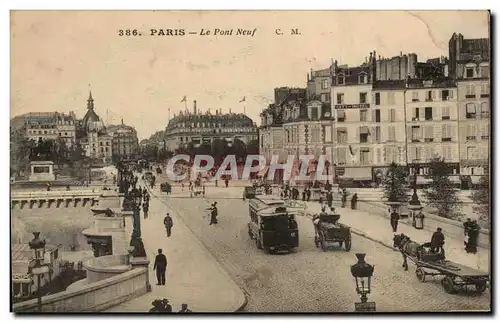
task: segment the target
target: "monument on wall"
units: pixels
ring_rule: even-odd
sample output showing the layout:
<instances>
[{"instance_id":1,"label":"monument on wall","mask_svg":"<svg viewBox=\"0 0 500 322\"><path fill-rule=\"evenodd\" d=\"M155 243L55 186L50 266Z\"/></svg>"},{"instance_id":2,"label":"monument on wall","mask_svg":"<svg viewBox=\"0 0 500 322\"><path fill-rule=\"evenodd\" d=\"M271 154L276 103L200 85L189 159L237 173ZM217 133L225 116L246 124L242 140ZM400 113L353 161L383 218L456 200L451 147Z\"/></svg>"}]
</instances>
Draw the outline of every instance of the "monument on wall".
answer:
<instances>
[{"instance_id":1,"label":"monument on wall","mask_svg":"<svg viewBox=\"0 0 500 322\"><path fill-rule=\"evenodd\" d=\"M50 161L31 161L30 164L31 172L29 177L29 181L53 181L55 180L55 176L53 171L54 167L54 162Z\"/></svg>"}]
</instances>

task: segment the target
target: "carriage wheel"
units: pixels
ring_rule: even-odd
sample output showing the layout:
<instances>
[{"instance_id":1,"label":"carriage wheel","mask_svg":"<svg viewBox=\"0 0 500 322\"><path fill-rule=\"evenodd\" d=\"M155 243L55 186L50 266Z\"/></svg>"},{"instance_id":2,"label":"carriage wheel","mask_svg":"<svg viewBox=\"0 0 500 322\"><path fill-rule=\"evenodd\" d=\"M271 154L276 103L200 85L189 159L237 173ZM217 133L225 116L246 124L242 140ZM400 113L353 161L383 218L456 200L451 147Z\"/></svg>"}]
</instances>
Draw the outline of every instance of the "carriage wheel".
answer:
<instances>
[{"instance_id":1,"label":"carriage wheel","mask_svg":"<svg viewBox=\"0 0 500 322\"><path fill-rule=\"evenodd\" d=\"M425 283L425 275L426 277L425 273L422 268L418 267L415 272L417 277L419 281L423 283L424 281Z\"/></svg>"},{"instance_id":2,"label":"carriage wheel","mask_svg":"<svg viewBox=\"0 0 500 322\"><path fill-rule=\"evenodd\" d=\"M485 291L487 287L487 283L485 282L478 282L480 283L476 283L474 284L476 292L476 293L481 294L485 292L483 291Z\"/></svg>"},{"instance_id":3,"label":"carriage wheel","mask_svg":"<svg viewBox=\"0 0 500 322\"><path fill-rule=\"evenodd\" d=\"M345 251L348 251L346 252L350 251L352 244L350 236L349 238L345 240Z\"/></svg>"},{"instance_id":4,"label":"carriage wheel","mask_svg":"<svg viewBox=\"0 0 500 322\"><path fill-rule=\"evenodd\" d=\"M441 283L446 293L450 294L454 294L458 292L457 291L455 287L455 284L453 280L450 276L447 276L442 279Z\"/></svg>"}]
</instances>

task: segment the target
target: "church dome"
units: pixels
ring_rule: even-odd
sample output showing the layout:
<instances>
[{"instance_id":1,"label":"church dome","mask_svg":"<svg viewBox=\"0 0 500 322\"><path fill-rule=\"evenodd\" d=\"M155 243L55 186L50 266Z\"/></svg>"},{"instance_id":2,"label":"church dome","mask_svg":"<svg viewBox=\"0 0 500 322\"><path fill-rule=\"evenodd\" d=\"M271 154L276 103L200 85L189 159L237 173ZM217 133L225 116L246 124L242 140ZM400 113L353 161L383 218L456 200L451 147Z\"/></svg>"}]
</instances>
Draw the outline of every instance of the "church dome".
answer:
<instances>
[{"instance_id":1,"label":"church dome","mask_svg":"<svg viewBox=\"0 0 500 322\"><path fill-rule=\"evenodd\" d=\"M82 124L83 128L87 131L90 131L95 130L99 128L99 130L101 126L104 127L104 125L102 121L99 116L95 113L94 108L94 100L93 100L91 92L89 94L88 102L87 106L88 110L83 119L82 120Z\"/></svg>"}]
</instances>

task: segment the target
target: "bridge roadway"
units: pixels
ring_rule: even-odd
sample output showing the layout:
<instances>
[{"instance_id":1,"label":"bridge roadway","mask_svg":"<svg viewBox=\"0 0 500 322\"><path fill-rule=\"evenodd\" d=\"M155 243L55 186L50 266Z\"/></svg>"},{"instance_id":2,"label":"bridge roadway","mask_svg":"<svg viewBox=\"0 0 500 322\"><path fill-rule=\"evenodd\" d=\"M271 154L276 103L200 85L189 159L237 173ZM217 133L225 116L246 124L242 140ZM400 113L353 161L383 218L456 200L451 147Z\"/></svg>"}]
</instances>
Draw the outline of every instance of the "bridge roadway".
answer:
<instances>
[{"instance_id":1,"label":"bridge roadway","mask_svg":"<svg viewBox=\"0 0 500 322\"><path fill-rule=\"evenodd\" d=\"M490 296L488 292L478 296L474 296L462 294L452 295L445 293L438 279L424 283L418 281L413 270L406 272L401 269L402 255L379 244L354 234L351 252L333 249L325 253L315 247L313 239L314 233L310 219L299 217L300 245L297 253L278 255L268 255L257 249L254 242L249 239L247 231L248 213L248 204L239 198L227 199L241 195L241 188L211 188L207 192L207 198L214 197L210 202L217 201L219 206L219 225L210 227L206 210L207 202L201 198L191 198L177 191L169 197L153 198L150 216L161 225L164 214L158 209L167 209L160 202L166 203L176 211L183 221L247 294L248 303L244 311L253 312L353 312L354 303L360 299L355 292L355 282L348 267L356 262L355 253L362 252L367 254L366 261L375 265L372 294L368 295L370 301L376 301L378 312L414 311L490 310ZM172 238L175 238L175 222L174 225ZM161 195L156 187L155 194Z\"/></svg>"},{"instance_id":2,"label":"bridge roadway","mask_svg":"<svg viewBox=\"0 0 500 322\"><path fill-rule=\"evenodd\" d=\"M63 202L66 208L72 203L75 207L79 204L83 206L89 205L92 206L97 203L102 193L101 189L81 189L79 190L75 190L63 191L59 190L55 191L42 191L38 190L32 191L11 191L11 206L13 207L18 203L22 209L27 203L31 209L36 204L38 204L38 209L45 205L49 208L54 205L58 208Z\"/></svg>"}]
</instances>

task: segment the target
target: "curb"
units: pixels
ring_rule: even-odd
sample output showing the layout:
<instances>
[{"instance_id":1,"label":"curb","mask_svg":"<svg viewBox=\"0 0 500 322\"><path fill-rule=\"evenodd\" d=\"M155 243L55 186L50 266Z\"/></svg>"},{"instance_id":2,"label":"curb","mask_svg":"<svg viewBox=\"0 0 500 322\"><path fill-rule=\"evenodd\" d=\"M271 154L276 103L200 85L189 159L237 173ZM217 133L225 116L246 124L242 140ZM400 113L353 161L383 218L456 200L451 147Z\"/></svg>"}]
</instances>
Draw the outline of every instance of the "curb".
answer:
<instances>
[{"instance_id":1,"label":"curb","mask_svg":"<svg viewBox=\"0 0 500 322\"><path fill-rule=\"evenodd\" d=\"M146 185L146 188L151 195L159 200L163 204L168 207L171 211L175 213L179 219L192 235L195 240L206 250L215 261L222 271L224 271L232 282L238 287L241 292L243 296L243 302L235 309L232 308L230 312L237 312L241 311L247 306L248 300L245 290L241 288L238 284L229 274L223 266L212 254L203 243L196 236L186 223L182 220L182 216L180 216L178 212L169 205L159 196L150 189L150 186Z\"/></svg>"}]
</instances>

